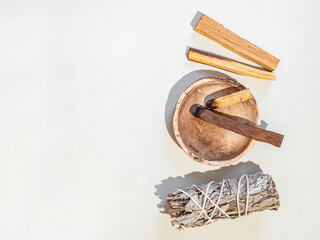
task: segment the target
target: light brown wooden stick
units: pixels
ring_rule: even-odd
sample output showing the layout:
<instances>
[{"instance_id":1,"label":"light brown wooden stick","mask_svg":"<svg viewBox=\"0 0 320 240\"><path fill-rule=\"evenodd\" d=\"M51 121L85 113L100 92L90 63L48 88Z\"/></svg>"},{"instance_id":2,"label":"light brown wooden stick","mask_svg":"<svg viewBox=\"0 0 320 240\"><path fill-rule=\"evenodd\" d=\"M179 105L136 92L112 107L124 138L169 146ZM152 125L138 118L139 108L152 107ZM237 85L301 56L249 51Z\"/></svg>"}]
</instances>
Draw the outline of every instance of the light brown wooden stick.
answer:
<instances>
[{"instance_id":1,"label":"light brown wooden stick","mask_svg":"<svg viewBox=\"0 0 320 240\"><path fill-rule=\"evenodd\" d=\"M220 108L228 106L239 102L243 102L247 100L252 99L252 96L249 89L244 89L225 96L224 96L210 100L206 103L206 106L211 109Z\"/></svg>"},{"instance_id":2,"label":"light brown wooden stick","mask_svg":"<svg viewBox=\"0 0 320 240\"><path fill-rule=\"evenodd\" d=\"M212 40L218 43L224 47L237 54L271 71L275 70L279 62L279 59L246 40L237 35L231 31L225 28L225 27L209 17L203 14L194 29L195 31Z\"/></svg>"},{"instance_id":3,"label":"light brown wooden stick","mask_svg":"<svg viewBox=\"0 0 320 240\"><path fill-rule=\"evenodd\" d=\"M246 64L241 63L231 59L225 58L221 56L211 53L206 52L192 48L190 48L188 52L188 58L189 60L212 66L232 72L248 76L264 79L271 80L276 80L276 74L267 70L260 69Z\"/></svg>"},{"instance_id":4,"label":"light brown wooden stick","mask_svg":"<svg viewBox=\"0 0 320 240\"><path fill-rule=\"evenodd\" d=\"M234 132L239 134L253 139L259 141L268 143L280 148L284 136L280 134L270 131L262 129L246 124L238 122L229 118L223 116L217 113L204 108L203 106L194 105L190 108L190 112L196 117L198 117L205 121L213 124L217 126Z\"/></svg>"}]
</instances>

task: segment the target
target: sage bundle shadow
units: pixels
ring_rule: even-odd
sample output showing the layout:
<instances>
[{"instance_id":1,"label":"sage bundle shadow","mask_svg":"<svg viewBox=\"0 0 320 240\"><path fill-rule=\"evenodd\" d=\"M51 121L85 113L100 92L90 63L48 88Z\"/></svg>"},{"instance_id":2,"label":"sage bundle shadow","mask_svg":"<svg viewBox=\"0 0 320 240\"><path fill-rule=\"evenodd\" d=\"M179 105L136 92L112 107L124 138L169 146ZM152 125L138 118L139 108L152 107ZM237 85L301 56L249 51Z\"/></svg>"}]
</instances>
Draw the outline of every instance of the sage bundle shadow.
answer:
<instances>
[{"instance_id":1,"label":"sage bundle shadow","mask_svg":"<svg viewBox=\"0 0 320 240\"><path fill-rule=\"evenodd\" d=\"M276 210L280 207L279 196L274 182L271 175L260 173L249 175L244 175L238 179L228 179L217 182L212 181L211 183L196 185L182 189L176 189L167 195L166 200L170 207L169 213L172 219L171 223L179 229L202 226L212 223L219 219L233 219L242 215L246 215L252 212L256 212L266 210Z\"/></svg>"}]
</instances>

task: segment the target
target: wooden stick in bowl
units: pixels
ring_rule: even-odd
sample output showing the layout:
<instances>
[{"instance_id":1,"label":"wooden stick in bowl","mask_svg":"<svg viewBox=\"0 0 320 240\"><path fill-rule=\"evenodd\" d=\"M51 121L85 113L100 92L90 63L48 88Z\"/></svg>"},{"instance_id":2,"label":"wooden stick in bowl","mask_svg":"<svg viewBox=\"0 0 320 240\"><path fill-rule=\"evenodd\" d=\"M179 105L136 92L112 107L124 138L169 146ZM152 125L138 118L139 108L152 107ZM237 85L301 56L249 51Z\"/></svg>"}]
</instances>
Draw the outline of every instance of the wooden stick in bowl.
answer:
<instances>
[{"instance_id":1,"label":"wooden stick in bowl","mask_svg":"<svg viewBox=\"0 0 320 240\"><path fill-rule=\"evenodd\" d=\"M209 123L211 123L217 126L234 132L239 134L253 139L259 141L268 143L273 145L280 148L283 138L285 136L274 132L262 129L246 124L238 122L229 118L223 116L213 111L209 110L202 106L196 105L191 105L190 111L194 116L199 118Z\"/></svg>"},{"instance_id":2,"label":"wooden stick in bowl","mask_svg":"<svg viewBox=\"0 0 320 240\"><path fill-rule=\"evenodd\" d=\"M244 89L225 96L224 96L210 100L206 103L207 108L212 109L225 107L239 102L243 102L245 101L253 98L251 94L249 89Z\"/></svg>"}]
</instances>

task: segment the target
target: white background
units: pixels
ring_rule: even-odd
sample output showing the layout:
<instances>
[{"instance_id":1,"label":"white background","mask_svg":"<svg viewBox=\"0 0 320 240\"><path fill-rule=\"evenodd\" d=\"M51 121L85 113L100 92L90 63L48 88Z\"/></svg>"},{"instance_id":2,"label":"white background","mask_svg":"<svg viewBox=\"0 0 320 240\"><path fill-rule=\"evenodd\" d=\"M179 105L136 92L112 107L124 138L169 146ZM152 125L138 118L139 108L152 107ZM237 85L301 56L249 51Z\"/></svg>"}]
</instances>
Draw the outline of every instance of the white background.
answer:
<instances>
[{"instance_id":1,"label":"white background","mask_svg":"<svg viewBox=\"0 0 320 240\"><path fill-rule=\"evenodd\" d=\"M320 161L319 157L320 129L319 71L320 65L320 1L227 1L223 0L193 1L117 1L105 0L69 1L63 0L41 1L0 1L0 240L31 239L200 239L319 239ZM280 196L281 206L278 212L266 211L235 220L222 221L203 227L179 232L173 229L168 215L160 213L158 207L161 197L155 195L157 188L171 176L173 180L195 171L203 172L219 168L199 164L191 159L177 146L168 133L165 120L165 108L170 90L185 74L202 69L218 71L214 68L187 61L185 54L186 47L190 46L224 55L241 61L248 62L192 30L190 23L197 11L203 12L228 28L279 58L280 62L276 70L277 82L262 80L221 71L238 80L252 91L258 102L262 119L268 123L267 129L283 133L285 138L281 149L259 142L240 162L252 161L274 177ZM163 192L173 190L173 183L162 187Z\"/></svg>"}]
</instances>

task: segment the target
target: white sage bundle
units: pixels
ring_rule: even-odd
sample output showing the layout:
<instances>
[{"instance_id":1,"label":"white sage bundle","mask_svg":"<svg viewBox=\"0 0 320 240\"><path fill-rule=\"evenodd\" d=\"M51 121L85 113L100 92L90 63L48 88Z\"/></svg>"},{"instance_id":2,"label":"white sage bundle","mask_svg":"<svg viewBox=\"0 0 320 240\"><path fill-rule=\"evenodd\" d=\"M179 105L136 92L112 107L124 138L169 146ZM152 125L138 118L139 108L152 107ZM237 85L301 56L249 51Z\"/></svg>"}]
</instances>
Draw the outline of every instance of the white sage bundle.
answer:
<instances>
[{"instance_id":1,"label":"white sage bundle","mask_svg":"<svg viewBox=\"0 0 320 240\"><path fill-rule=\"evenodd\" d=\"M196 185L183 189L176 189L166 197L166 201L170 208L169 212L172 219L171 223L179 229L202 226L212 223L219 219L233 219L243 215L247 215L248 213L266 210L276 210L280 207L279 196L274 181L270 175L261 173L257 173L252 175L244 175L238 179L229 179L217 182L213 181L207 184Z\"/></svg>"}]
</instances>

